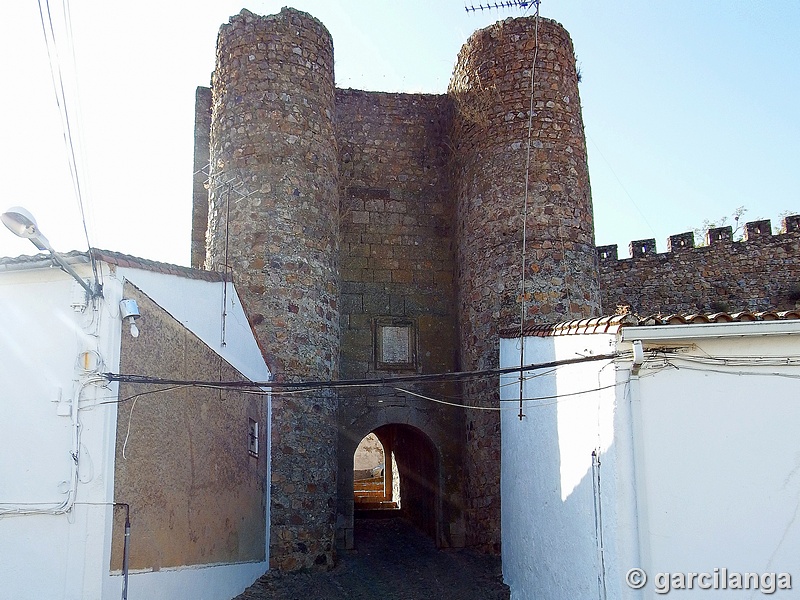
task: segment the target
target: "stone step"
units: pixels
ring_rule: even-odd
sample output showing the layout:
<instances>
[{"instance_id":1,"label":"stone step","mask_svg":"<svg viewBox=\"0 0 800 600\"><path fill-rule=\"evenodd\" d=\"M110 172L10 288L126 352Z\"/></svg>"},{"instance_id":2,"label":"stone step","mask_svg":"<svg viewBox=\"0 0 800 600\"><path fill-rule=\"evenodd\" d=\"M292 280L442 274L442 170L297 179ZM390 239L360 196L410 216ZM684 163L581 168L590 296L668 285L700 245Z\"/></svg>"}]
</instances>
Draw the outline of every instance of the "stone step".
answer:
<instances>
[{"instance_id":1,"label":"stone step","mask_svg":"<svg viewBox=\"0 0 800 600\"><path fill-rule=\"evenodd\" d=\"M353 487L356 489L381 489L384 487L384 483L382 482L377 482L361 483L355 482Z\"/></svg>"}]
</instances>

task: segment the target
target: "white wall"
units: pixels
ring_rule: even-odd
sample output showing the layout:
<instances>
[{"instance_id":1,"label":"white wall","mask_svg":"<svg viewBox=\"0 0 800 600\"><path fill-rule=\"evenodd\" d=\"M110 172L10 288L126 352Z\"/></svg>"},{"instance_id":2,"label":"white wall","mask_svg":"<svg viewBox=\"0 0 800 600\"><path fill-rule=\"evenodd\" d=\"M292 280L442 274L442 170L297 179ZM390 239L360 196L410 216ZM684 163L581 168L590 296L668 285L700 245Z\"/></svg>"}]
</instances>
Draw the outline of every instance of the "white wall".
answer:
<instances>
[{"instance_id":1,"label":"white wall","mask_svg":"<svg viewBox=\"0 0 800 600\"><path fill-rule=\"evenodd\" d=\"M128 600L229 600L240 594L267 570L267 564L263 562L194 566L165 569L159 571L133 572L129 577ZM103 593L104 600L117 600L121 598L122 582L122 574L116 573L109 578Z\"/></svg>"},{"instance_id":2,"label":"white wall","mask_svg":"<svg viewBox=\"0 0 800 600\"><path fill-rule=\"evenodd\" d=\"M774 356L781 363L789 356L800 357L800 334L788 335L713 338L690 340L696 347L688 353L705 362L682 360L680 355L669 361L679 369L643 369L636 403L641 416L636 421L638 485L641 513L643 567L650 574L661 572L712 572L726 567L729 572L789 572L800 578L796 563L800 552L800 409L800 366L753 365L750 356L762 361ZM742 357L737 365L707 364L707 356Z\"/></svg>"},{"instance_id":3,"label":"white wall","mask_svg":"<svg viewBox=\"0 0 800 600\"><path fill-rule=\"evenodd\" d=\"M0 569L0 600L70 600L115 599L121 597L122 575L109 573L111 548L114 459L118 392L116 383L104 388L89 384L82 393L80 404L81 444L76 501L68 514L20 514L35 508L56 507L65 500L72 467L72 419L69 413L79 378L85 375L77 358L84 350L91 350L103 360L96 371L119 371L120 334L128 335L128 328L121 329L118 306L125 277L156 301L165 303L168 311L249 378L265 382L270 376L231 284L228 291L227 345L220 345L222 284L130 269L111 271L103 264L104 297L95 309L75 313L69 305L81 288L59 269L41 268L0 272L0 505ZM237 595L268 569L268 556L264 562L182 568L130 574L129 600L175 599L226 600ZM82 276L90 278L88 265L73 265ZM268 554L269 516L267 511L265 547ZM135 513L132 517L132 544L136 540ZM269 412L269 396L264 398Z\"/></svg>"},{"instance_id":4,"label":"white wall","mask_svg":"<svg viewBox=\"0 0 800 600\"><path fill-rule=\"evenodd\" d=\"M603 472L613 473L609 451L613 445L614 368L605 360L530 372L524 388L524 398L542 398L524 403L524 419L520 421L518 415L519 389L515 375L503 377L501 397L504 410L501 417L502 451L501 455L502 543L503 574L514 599L540 598L572 600L597 597L599 564L598 537L595 525L595 500L592 465L592 451L599 451ZM609 353L612 335L526 338L524 362L530 364ZM501 367L518 366L520 362L519 340L501 340ZM610 494L614 482L610 479L602 482ZM611 508L603 516L608 522L615 519ZM587 392L555 400L553 395ZM590 392L611 385L608 389Z\"/></svg>"},{"instance_id":5,"label":"white wall","mask_svg":"<svg viewBox=\"0 0 800 600\"><path fill-rule=\"evenodd\" d=\"M107 570L110 547L110 522L113 487L113 436L116 419L116 403L91 407L97 401L116 398L116 385L106 389L91 385L82 392L80 416L81 433L76 504L69 514L7 514L15 509L21 512L57 506L66 500L73 466L73 425L70 409L83 370L77 360L80 353L90 349L103 359L107 370L118 368L119 326L104 301L97 311L74 312L68 305L79 287L69 276L57 269L37 269L29 272L0 272L0 382L0 513L0 553L0 598L12 600L51 598L101 598L102 575ZM117 291L112 284L106 292L113 304ZM88 270L78 267L82 275L89 276Z\"/></svg>"},{"instance_id":6,"label":"white wall","mask_svg":"<svg viewBox=\"0 0 800 600\"><path fill-rule=\"evenodd\" d=\"M503 412L501 469L503 572L514 599L659 598L654 579L657 573L714 573L715 568L744 573L793 573L800 555L800 351L800 322L623 329L623 341L607 335L562 336L526 339L526 364L617 350L621 355L610 365L600 362L560 368L556 377L543 377L527 381L525 397L559 395L558 400L541 400L537 408L528 402L522 423L514 410ZM638 375L631 377L631 340L643 337L646 360ZM519 365L518 339L501 341L501 366ZM640 592L625 584L626 572L635 567L644 569L650 580ZM594 481L590 453L594 447L600 452L600 482ZM687 593L711 598L726 597L730 590L695 590ZM518 398L517 385L502 387L502 398ZM654 356L648 350L666 347L677 349L665 356ZM588 395L568 396L571 392L613 386ZM603 538L603 554L598 551L599 530ZM595 528L600 508L602 527Z\"/></svg>"}]
</instances>

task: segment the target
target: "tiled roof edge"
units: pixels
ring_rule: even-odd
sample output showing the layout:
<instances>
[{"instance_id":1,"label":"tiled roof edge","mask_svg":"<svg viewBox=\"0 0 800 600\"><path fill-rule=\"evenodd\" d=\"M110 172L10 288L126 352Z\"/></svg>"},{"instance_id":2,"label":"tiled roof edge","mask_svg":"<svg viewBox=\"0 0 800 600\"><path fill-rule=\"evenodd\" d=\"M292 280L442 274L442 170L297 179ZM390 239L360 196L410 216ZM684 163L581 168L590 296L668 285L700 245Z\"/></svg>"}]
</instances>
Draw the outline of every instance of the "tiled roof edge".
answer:
<instances>
[{"instance_id":1,"label":"tiled roof edge","mask_svg":"<svg viewBox=\"0 0 800 600\"><path fill-rule=\"evenodd\" d=\"M539 324L529 323L522 327L509 327L500 331L500 338L545 337L569 335L605 333L617 334L622 327L649 326L665 326L674 325L787 320L800 320L800 310L790 310L788 311L770 311L756 312L744 311L732 313L722 312L710 314L688 314L652 315L645 317L630 314L606 316L588 319L574 320L551 324Z\"/></svg>"},{"instance_id":2,"label":"tiled roof edge","mask_svg":"<svg viewBox=\"0 0 800 600\"><path fill-rule=\"evenodd\" d=\"M135 268L155 272L174 275L191 279L220 282L225 281L226 277L222 272L209 271L146 259L112 251L100 249L92 249L95 259L121 267ZM0 257L0 270L8 271L49 266L53 261L49 254L42 253L35 255L23 255L16 257ZM71 251L58 254L71 263L89 261L89 252L81 251ZM230 274L226 280L231 281Z\"/></svg>"},{"instance_id":3,"label":"tiled roof edge","mask_svg":"<svg viewBox=\"0 0 800 600\"><path fill-rule=\"evenodd\" d=\"M146 259L103 249L93 249L92 251L96 259L122 267L136 268L153 272L179 276L192 279L211 281L225 281L225 276L222 272L209 271ZM230 282L230 275L228 279Z\"/></svg>"}]
</instances>

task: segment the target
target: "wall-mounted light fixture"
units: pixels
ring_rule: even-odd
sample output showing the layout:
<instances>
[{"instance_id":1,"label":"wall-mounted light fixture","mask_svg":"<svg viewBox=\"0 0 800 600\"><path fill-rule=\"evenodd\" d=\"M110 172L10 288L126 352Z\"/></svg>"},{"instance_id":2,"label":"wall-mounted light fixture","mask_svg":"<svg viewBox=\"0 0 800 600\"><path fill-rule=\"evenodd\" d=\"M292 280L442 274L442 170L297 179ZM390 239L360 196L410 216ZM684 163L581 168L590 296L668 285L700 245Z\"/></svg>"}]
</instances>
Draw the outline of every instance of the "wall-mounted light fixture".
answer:
<instances>
[{"instance_id":1,"label":"wall-mounted light fixture","mask_svg":"<svg viewBox=\"0 0 800 600\"><path fill-rule=\"evenodd\" d=\"M130 333L132 337L137 338L139 335L139 330L136 324L136 319L140 318L139 307L134 299L124 299L119 302L120 310L120 315L124 324L126 320L130 327Z\"/></svg>"},{"instance_id":2,"label":"wall-mounted light fixture","mask_svg":"<svg viewBox=\"0 0 800 600\"><path fill-rule=\"evenodd\" d=\"M10 231L19 237L28 239L35 245L38 250L47 250L56 262L84 288L89 298L102 297L102 291L96 280L93 287L79 276L75 270L67 263L65 259L56 253L45 236L41 233L35 219L31 213L22 207L16 206L10 208L0 216L3 223Z\"/></svg>"}]
</instances>

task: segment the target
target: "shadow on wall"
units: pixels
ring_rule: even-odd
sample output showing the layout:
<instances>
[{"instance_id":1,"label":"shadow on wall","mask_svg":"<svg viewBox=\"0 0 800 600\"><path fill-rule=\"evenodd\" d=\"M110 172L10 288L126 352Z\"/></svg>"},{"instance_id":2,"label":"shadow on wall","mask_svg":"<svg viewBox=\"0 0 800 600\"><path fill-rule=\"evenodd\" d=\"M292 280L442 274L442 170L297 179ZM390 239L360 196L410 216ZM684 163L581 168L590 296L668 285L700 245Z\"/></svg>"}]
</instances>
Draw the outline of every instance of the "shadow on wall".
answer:
<instances>
[{"instance_id":1,"label":"shadow on wall","mask_svg":"<svg viewBox=\"0 0 800 600\"><path fill-rule=\"evenodd\" d=\"M613 405L614 389L605 390L606 395L584 394L557 396L566 392L580 392L598 387L597 367L591 362L590 367L572 365L545 373L530 373L524 389L524 419L519 419L516 399L519 389L516 374L503 379L502 406L510 408L502 413L502 450L501 469L503 577L514 593L555 599L601 597L615 586L604 580L601 548L615 549L615 539L602 539L603 532L617 519L613 507L601 506L599 499L606 495L613 498L613 477L601 477L600 470L612 469L617 450L613 438L613 416L607 408ZM526 344L526 363L536 363L559 359L584 348L568 348L565 353L539 338L535 349ZM513 360L519 361L519 346L502 364L509 367ZM511 348L521 340L502 340L504 347ZM603 373L613 380L615 373L610 369ZM599 452L599 462L592 453Z\"/></svg>"}]
</instances>

